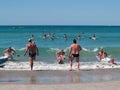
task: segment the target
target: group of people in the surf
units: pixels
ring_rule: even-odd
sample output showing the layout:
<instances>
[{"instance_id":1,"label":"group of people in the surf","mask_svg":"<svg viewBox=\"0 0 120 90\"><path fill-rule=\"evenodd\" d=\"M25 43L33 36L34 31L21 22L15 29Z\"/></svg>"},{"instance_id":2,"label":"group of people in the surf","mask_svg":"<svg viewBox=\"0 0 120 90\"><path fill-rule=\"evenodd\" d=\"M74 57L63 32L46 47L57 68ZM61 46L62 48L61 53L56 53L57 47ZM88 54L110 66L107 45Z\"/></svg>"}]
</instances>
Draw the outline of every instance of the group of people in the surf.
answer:
<instances>
[{"instance_id":1,"label":"group of people in the surf","mask_svg":"<svg viewBox=\"0 0 120 90\"><path fill-rule=\"evenodd\" d=\"M42 37L44 38L42 39L45 39L49 37L52 39L50 40L54 40L55 36L55 34L53 32L52 34L50 33L46 34L45 32ZM96 35L94 34L90 36L89 39L96 40ZM84 33L83 31L82 33L77 35L77 39L80 40L81 39L81 35L85 34ZM64 34L63 37L66 41L68 37L67 34Z\"/></svg>"},{"instance_id":2,"label":"group of people in the surf","mask_svg":"<svg viewBox=\"0 0 120 90\"><path fill-rule=\"evenodd\" d=\"M82 49L82 48L78 43L77 45L77 41L75 38L73 41L73 44L71 44L69 50L69 54L67 56L69 57L70 63L70 70L72 70L72 63L75 58L76 60L77 68L78 70L80 65L79 62L80 56L80 52ZM31 69L32 71L33 66L33 62L35 58L36 60L36 52L38 56L39 55L39 51L36 44L35 43L34 41L33 43L34 38L35 38L33 34L28 41L28 44L26 46L26 50L24 54L24 57L28 51L29 53L29 57ZM107 57L107 53L101 49L99 53L98 51L98 57L99 61L104 61L114 64L114 60L115 62L114 58L111 58ZM57 59L59 64L64 64L64 62L66 58L66 54L64 50L63 49L58 52L56 54ZM10 47L3 52L4 54L4 56L8 56L8 60L12 60L13 58L11 54L13 51L15 55L16 53L16 51L12 48ZM51 36L50 33L47 35L45 34L43 35L45 39L47 36ZM67 35L65 34L64 33L64 38L67 39ZM55 34L52 34L52 38L53 40L55 36L53 35ZM81 35L80 37L80 33L78 36L78 39L80 39ZM96 37L95 34L91 37Z\"/></svg>"}]
</instances>

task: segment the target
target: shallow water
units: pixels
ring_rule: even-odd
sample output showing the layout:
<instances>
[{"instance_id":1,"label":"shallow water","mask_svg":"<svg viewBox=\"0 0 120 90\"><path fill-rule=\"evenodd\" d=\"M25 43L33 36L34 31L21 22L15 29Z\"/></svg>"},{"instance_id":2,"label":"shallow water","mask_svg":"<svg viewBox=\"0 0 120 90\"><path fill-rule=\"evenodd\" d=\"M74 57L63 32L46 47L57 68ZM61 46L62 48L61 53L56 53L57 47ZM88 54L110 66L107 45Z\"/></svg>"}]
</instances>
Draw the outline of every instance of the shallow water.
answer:
<instances>
[{"instance_id":1,"label":"shallow water","mask_svg":"<svg viewBox=\"0 0 120 90\"><path fill-rule=\"evenodd\" d=\"M73 71L0 71L0 83L3 84L11 84L9 83L18 84L62 84L77 83L81 83L96 82L113 81L120 80L120 70L118 69L108 69L106 70L89 70Z\"/></svg>"}]
</instances>

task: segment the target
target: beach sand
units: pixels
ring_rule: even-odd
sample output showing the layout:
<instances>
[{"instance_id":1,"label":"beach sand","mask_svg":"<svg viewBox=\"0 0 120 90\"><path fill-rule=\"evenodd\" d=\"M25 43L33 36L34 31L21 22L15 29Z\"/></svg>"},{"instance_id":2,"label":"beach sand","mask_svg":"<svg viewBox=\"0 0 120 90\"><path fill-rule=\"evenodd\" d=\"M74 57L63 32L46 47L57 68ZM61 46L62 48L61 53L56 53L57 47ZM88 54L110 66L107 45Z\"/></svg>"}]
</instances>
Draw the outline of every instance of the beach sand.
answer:
<instances>
[{"instance_id":1,"label":"beach sand","mask_svg":"<svg viewBox=\"0 0 120 90\"><path fill-rule=\"evenodd\" d=\"M119 86L120 81L108 81L110 82L106 82L94 83L96 82L92 83L85 83L71 84L61 84L47 85L32 84L27 85L21 84L0 84L0 90L120 90L120 84Z\"/></svg>"},{"instance_id":2,"label":"beach sand","mask_svg":"<svg viewBox=\"0 0 120 90\"><path fill-rule=\"evenodd\" d=\"M107 69L103 70L89 70L71 71L36 71L17 71L11 70L13 71L1 70L0 73L0 90L49 90L47 89L52 90L109 90L120 90L119 86L120 80L120 69Z\"/></svg>"}]
</instances>

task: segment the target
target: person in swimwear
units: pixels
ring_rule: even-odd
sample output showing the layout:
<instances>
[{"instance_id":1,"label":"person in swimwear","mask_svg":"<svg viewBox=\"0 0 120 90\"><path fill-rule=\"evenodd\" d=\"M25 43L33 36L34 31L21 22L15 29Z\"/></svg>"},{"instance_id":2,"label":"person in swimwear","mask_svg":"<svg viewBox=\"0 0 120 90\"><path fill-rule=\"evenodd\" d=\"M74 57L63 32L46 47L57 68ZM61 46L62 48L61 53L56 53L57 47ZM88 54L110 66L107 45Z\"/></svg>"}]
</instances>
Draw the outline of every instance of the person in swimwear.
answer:
<instances>
[{"instance_id":1,"label":"person in swimwear","mask_svg":"<svg viewBox=\"0 0 120 90\"><path fill-rule=\"evenodd\" d=\"M102 48L98 53L98 57L100 61L101 60L105 58L104 54L105 54Z\"/></svg>"},{"instance_id":2,"label":"person in swimwear","mask_svg":"<svg viewBox=\"0 0 120 90\"><path fill-rule=\"evenodd\" d=\"M56 53L56 56L59 64L64 64L65 56L64 57L65 53L63 49L62 50Z\"/></svg>"},{"instance_id":3,"label":"person in swimwear","mask_svg":"<svg viewBox=\"0 0 120 90\"><path fill-rule=\"evenodd\" d=\"M36 39L35 38L33 34L32 34L30 38L32 40Z\"/></svg>"},{"instance_id":4,"label":"person in swimwear","mask_svg":"<svg viewBox=\"0 0 120 90\"><path fill-rule=\"evenodd\" d=\"M47 34L45 34L47 33L43 34L43 39L46 39L47 38Z\"/></svg>"},{"instance_id":5,"label":"person in swimwear","mask_svg":"<svg viewBox=\"0 0 120 90\"><path fill-rule=\"evenodd\" d=\"M9 48L3 51L3 56L8 56L8 60L12 60L13 59L12 55L12 51L15 55L16 53L16 51L10 47Z\"/></svg>"},{"instance_id":6,"label":"person in swimwear","mask_svg":"<svg viewBox=\"0 0 120 90\"><path fill-rule=\"evenodd\" d=\"M72 63L75 57L76 60L77 68L79 71L79 66L80 66L79 62L80 56L79 54L82 49L80 45L78 44L77 43L76 38L75 40L74 38L73 43L70 47L69 53L70 65L70 72L72 69Z\"/></svg>"},{"instance_id":7,"label":"person in swimwear","mask_svg":"<svg viewBox=\"0 0 120 90\"><path fill-rule=\"evenodd\" d=\"M64 34L64 39L67 40L67 36L68 35Z\"/></svg>"},{"instance_id":8,"label":"person in swimwear","mask_svg":"<svg viewBox=\"0 0 120 90\"><path fill-rule=\"evenodd\" d=\"M53 41L55 37L54 32L51 36L51 38Z\"/></svg>"},{"instance_id":9,"label":"person in swimwear","mask_svg":"<svg viewBox=\"0 0 120 90\"><path fill-rule=\"evenodd\" d=\"M79 33L78 35L78 39L79 41L81 37Z\"/></svg>"},{"instance_id":10,"label":"person in swimwear","mask_svg":"<svg viewBox=\"0 0 120 90\"><path fill-rule=\"evenodd\" d=\"M29 41L27 45L26 46L26 50L24 54L24 57L28 51L29 53L29 58L28 58L30 62L30 66L32 71L33 69L33 62L36 58L36 54L39 55L39 51L34 41L33 43L31 38L30 40L29 38Z\"/></svg>"},{"instance_id":11,"label":"person in swimwear","mask_svg":"<svg viewBox=\"0 0 120 90\"><path fill-rule=\"evenodd\" d=\"M98 53L98 57L100 61L106 61L111 63L114 64L114 60L115 62L114 58L108 58L107 56L107 52L103 51L103 49L101 49Z\"/></svg>"}]
</instances>

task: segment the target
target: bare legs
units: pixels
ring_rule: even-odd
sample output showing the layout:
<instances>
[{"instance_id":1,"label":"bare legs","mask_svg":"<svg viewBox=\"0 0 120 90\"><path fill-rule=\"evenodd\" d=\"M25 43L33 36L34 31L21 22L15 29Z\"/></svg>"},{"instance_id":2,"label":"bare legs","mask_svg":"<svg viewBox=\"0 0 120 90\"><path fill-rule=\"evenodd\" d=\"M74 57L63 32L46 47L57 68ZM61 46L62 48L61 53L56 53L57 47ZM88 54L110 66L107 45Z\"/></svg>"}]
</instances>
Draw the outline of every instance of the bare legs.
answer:
<instances>
[{"instance_id":1,"label":"bare legs","mask_svg":"<svg viewBox=\"0 0 120 90\"><path fill-rule=\"evenodd\" d=\"M71 57L70 59L70 71L72 71L72 63L73 59Z\"/></svg>"},{"instance_id":2,"label":"bare legs","mask_svg":"<svg viewBox=\"0 0 120 90\"><path fill-rule=\"evenodd\" d=\"M72 65L74 58L75 57L70 57L70 71L72 71L72 67L73 63ZM78 71L80 67L79 61L79 57L76 57L76 61L77 69Z\"/></svg>"},{"instance_id":3,"label":"bare legs","mask_svg":"<svg viewBox=\"0 0 120 90\"><path fill-rule=\"evenodd\" d=\"M31 58L33 57L29 57L30 65L31 70L33 70L33 61L35 58L36 57Z\"/></svg>"},{"instance_id":4,"label":"bare legs","mask_svg":"<svg viewBox=\"0 0 120 90\"><path fill-rule=\"evenodd\" d=\"M77 69L78 71L80 66L79 61L79 57L76 57L76 59Z\"/></svg>"}]
</instances>

